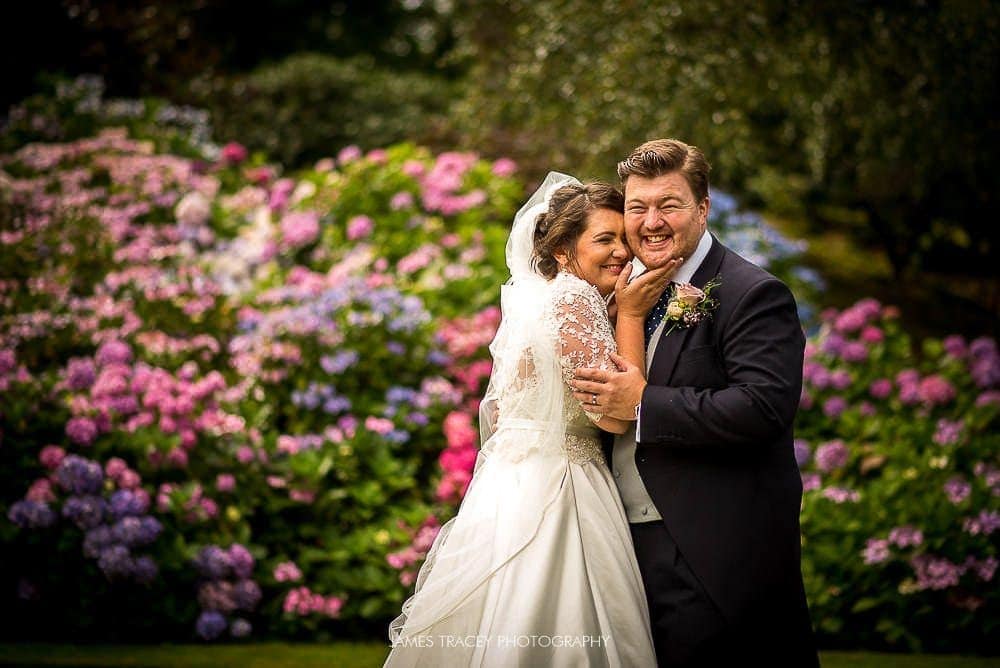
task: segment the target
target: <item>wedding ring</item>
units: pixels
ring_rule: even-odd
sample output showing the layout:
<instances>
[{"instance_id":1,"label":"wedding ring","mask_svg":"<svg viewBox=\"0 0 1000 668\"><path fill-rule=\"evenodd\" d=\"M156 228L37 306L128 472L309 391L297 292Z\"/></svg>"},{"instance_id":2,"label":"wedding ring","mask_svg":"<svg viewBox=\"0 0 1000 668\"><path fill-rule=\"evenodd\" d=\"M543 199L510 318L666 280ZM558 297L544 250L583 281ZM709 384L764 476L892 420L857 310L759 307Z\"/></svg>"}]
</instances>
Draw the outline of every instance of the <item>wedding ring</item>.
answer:
<instances>
[{"instance_id":1,"label":"wedding ring","mask_svg":"<svg viewBox=\"0 0 1000 668\"><path fill-rule=\"evenodd\" d=\"M592 393L592 403L593 405L597 405L597 395L594 393Z\"/></svg>"}]
</instances>

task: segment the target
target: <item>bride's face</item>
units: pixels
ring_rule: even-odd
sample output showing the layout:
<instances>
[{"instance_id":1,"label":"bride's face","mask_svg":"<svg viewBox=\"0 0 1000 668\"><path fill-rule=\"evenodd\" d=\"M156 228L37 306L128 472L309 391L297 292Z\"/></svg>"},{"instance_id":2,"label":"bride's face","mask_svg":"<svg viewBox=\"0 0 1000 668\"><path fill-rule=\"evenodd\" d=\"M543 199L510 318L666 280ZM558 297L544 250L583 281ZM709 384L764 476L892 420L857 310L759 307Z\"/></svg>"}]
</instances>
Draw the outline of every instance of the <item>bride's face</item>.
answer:
<instances>
[{"instance_id":1,"label":"bride's face","mask_svg":"<svg viewBox=\"0 0 1000 668\"><path fill-rule=\"evenodd\" d=\"M575 253L575 261L570 261L569 265L574 274L596 286L602 296L606 296L614 291L615 284L626 263L633 258L625 239L624 218L622 213L604 209L595 209L588 214L586 228L576 242Z\"/></svg>"}]
</instances>

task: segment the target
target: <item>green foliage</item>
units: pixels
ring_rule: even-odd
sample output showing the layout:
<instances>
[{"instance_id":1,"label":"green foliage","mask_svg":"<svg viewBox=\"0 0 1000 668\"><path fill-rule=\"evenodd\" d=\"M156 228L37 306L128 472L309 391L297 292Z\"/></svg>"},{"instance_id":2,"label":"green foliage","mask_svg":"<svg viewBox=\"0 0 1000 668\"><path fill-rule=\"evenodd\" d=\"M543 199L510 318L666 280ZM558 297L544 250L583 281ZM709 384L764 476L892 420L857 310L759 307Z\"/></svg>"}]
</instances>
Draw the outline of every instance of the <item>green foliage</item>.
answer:
<instances>
[{"instance_id":1,"label":"green foliage","mask_svg":"<svg viewBox=\"0 0 1000 668\"><path fill-rule=\"evenodd\" d=\"M885 250L898 272L924 268L990 277L998 243L996 194L1000 189L994 154L981 148L998 143L996 68L1000 54L1000 11L994 2L894 3L688 1L674 0L651 3L540 0L478 3L458 10L458 55L469 63L468 93L456 104L455 115L470 143L515 156L534 172L550 167L609 176L616 162L641 141L660 136L679 137L703 148L715 167L715 181L785 213L807 213L815 228L838 227Z\"/></svg>"},{"instance_id":2,"label":"green foliage","mask_svg":"<svg viewBox=\"0 0 1000 668\"><path fill-rule=\"evenodd\" d=\"M409 139L420 140L441 117L451 100L452 88L448 80L436 75L388 69L379 65L370 57L343 59L316 53L301 53L274 64L263 66L248 74L234 77L208 93L199 103L212 111L213 122L220 140L235 140L291 166L300 166L329 155L350 144L373 149Z\"/></svg>"}]
</instances>

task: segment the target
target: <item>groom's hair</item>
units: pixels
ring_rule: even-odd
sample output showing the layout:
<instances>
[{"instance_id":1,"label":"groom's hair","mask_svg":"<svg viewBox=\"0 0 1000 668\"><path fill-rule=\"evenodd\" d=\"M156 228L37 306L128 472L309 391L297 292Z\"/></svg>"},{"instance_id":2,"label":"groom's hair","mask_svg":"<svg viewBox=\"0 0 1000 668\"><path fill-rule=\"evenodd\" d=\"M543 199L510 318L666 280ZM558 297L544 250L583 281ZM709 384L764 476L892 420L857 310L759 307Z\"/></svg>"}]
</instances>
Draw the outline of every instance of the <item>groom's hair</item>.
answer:
<instances>
[{"instance_id":1,"label":"groom's hair","mask_svg":"<svg viewBox=\"0 0 1000 668\"><path fill-rule=\"evenodd\" d=\"M626 159L618 163L617 172L624 188L629 177L634 175L646 178L652 178L678 171L684 176L696 199L700 201L707 197L709 192L709 176L710 166L703 154L698 148L675 139L655 139L644 143L634 149Z\"/></svg>"}]
</instances>

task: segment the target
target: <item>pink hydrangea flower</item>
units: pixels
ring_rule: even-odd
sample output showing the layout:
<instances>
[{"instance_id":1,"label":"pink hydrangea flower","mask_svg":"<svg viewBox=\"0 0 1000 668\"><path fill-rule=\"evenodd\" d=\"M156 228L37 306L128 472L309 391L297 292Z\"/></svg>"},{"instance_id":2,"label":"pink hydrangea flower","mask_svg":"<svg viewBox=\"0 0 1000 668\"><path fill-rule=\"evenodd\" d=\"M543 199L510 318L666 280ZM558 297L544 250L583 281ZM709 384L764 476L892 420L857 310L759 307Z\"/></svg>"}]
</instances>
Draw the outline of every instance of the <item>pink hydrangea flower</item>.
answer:
<instances>
[{"instance_id":1,"label":"pink hydrangea flower","mask_svg":"<svg viewBox=\"0 0 1000 668\"><path fill-rule=\"evenodd\" d=\"M348 240L357 240L369 236L374 229L374 222L369 216L360 215L352 217L348 222L346 232Z\"/></svg>"},{"instance_id":2,"label":"pink hydrangea flower","mask_svg":"<svg viewBox=\"0 0 1000 668\"><path fill-rule=\"evenodd\" d=\"M512 160L508 158L501 158L494 162L491 168L492 174L498 177L505 178L514 174L517 170L517 164Z\"/></svg>"},{"instance_id":3,"label":"pink hydrangea flower","mask_svg":"<svg viewBox=\"0 0 1000 668\"><path fill-rule=\"evenodd\" d=\"M317 239L320 231L319 222L319 213L310 211L297 211L286 214L282 219L280 225L283 243L286 247L295 248L311 243Z\"/></svg>"},{"instance_id":4,"label":"pink hydrangea flower","mask_svg":"<svg viewBox=\"0 0 1000 668\"><path fill-rule=\"evenodd\" d=\"M279 563L274 570L274 577L277 582L293 582L301 580L302 574L300 570L295 563L291 561Z\"/></svg>"},{"instance_id":5,"label":"pink hydrangea flower","mask_svg":"<svg viewBox=\"0 0 1000 668\"><path fill-rule=\"evenodd\" d=\"M41 451L39 457L40 463L46 468L50 470L56 469L62 461L66 454L64 449L56 445L47 445Z\"/></svg>"},{"instance_id":6,"label":"pink hydrangea flower","mask_svg":"<svg viewBox=\"0 0 1000 668\"><path fill-rule=\"evenodd\" d=\"M224 473L216 476L216 489L220 492L226 493L231 492L235 489L236 483L235 478L232 474Z\"/></svg>"},{"instance_id":7,"label":"pink hydrangea flower","mask_svg":"<svg viewBox=\"0 0 1000 668\"><path fill-rule=\"evenodd\" d=\"M373 416L368 416L365 421L365 428L370 431L382 435L388 434L394 429L394 425L392 421L385 418L381 418Z\"/></svg>"},{"instance_id":8,"label":"pink hydrangea flower","mask_svg":"<svg viewBox=\"0 0 1000 668\"><path fill-rule=\"evenodd\" d=\"M337 159L338 164L345 165L355 161L362 157L362 151L357 145L350 145L343 148L338 152Z\"/></svg>"},{"instance_id":9,"label":"pink hydrangea flower","mask_svg":"<svg viewBox=\"0 0 1000 668\"><path fill-rule=\"evenodd\" d=\"M237 164L246 160L248 156L248 151L244 146L236 142L228 142L221 150L220 155L221 159L229 164Z\"/></svg>"}]
</instances>

